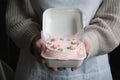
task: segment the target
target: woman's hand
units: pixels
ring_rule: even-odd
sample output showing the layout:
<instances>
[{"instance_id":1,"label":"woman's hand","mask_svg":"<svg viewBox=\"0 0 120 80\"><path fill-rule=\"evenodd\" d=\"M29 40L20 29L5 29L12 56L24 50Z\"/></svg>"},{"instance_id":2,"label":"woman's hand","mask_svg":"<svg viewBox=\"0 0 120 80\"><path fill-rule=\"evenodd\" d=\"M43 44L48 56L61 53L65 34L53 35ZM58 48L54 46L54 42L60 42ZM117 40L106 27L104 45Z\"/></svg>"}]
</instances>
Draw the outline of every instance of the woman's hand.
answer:
<instances>
[{"instance_id":1,"label":"woman's hand","mask_svg":"<svg viewBox=\"0 0 120 80\"><path fill-rule=\"evenodd\" d=\"M41 56L41 52L43 48L42 46L43 44L41 39L39 38L33 42L33 53L37 60L42 63L44 64L46 60L42 57Z\"/></svg>"},{"instance_id":2,"label":"woman's hand","mask_svg":"<svg viewBox=\"0 0 120 80\"><path fill-rule=\"evenodd\" d=\"M33 53L36 58L40 63L45 64L46 64L46 59L45 59L40 55L42 50L43 50L44 43L42 41L39 37L35 37L37 38L33 40L32 46L33 50L32 48L33 52ZM55 67L51 68L48 68L54 71L64 70L66 68L60 68Z\"/></svg>"},{"instance_id":3,"label":"woman's hand","mask_svg":"<svg viewBox=\"0 0 120 80\"><path fill-rule=\"evenodd\" d=\"M89 43L84 39L80 40L83 42L85 47L87 56L88 56L88 55L90 48ZM76 70L80 67L74 67L70 69L73 71Z\"/></svg>"}]
</instances>

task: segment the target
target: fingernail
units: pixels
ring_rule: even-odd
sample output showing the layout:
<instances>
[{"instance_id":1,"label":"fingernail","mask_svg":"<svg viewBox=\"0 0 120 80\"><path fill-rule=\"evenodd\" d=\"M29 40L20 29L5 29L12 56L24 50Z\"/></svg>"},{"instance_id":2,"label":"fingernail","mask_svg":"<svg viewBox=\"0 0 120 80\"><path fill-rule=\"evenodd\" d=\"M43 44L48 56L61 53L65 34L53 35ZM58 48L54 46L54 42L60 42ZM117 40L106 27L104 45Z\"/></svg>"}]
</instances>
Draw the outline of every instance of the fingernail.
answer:
<instances>
[{"instance_id":1,"label":"fingernail","mask_svg":"<svg viewBox=\"0 0 120 80\"><path fill-rule=\"evenodd\" d=\"M58 68L53 68L54 71L58 71Z\"/></svg>"}]
</instances>

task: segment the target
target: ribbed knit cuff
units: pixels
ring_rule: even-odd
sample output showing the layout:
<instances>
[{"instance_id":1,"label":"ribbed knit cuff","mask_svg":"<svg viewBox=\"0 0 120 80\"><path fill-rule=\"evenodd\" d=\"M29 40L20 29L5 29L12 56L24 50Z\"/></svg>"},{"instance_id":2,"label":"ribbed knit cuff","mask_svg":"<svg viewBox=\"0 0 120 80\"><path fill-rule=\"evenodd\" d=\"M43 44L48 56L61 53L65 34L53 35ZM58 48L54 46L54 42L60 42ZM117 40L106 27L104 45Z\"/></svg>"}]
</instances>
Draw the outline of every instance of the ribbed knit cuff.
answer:
<instances>
[{"instance_id":1,"label":"ribbed knit cuff","mask_svg":"<svg viewBox=\"0 0 120 80\"><path fill-rule=\"evenodd\" d=\"M37 36L40 35L40 32L38 28L39 26L40 25L36 23L31 21L32 20L28 20L24 21L14 26L15 27L10 30L8 31L10 31L8 35L10 35L12 39L16 44L18 47L26 49L30 49L31 44L33 39Z\"/></svg>"},{"instance_id":2,"label":"ribbed knit cuff","mask_svg":"<svg viewBox=\"0 0 120 80\"><path fill-rule=\"evenodd\" d=\"M89 52L87 58L97 55L99 48L99 43L98 38L95 32L93 31L94 32L90 31L92 32L88 31L90 32L85 32L83 37L84 41L85 39L87 43L88 44L90 49L89 48Z\"/></svg>"}]
</instances>

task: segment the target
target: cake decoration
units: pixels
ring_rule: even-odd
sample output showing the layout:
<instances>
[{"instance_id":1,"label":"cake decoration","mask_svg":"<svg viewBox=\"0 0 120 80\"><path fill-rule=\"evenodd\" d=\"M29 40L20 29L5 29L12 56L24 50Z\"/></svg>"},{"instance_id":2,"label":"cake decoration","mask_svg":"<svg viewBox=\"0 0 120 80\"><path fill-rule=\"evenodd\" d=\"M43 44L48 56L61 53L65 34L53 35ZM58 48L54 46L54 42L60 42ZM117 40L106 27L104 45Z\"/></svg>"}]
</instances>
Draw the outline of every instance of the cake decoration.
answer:
<instances>
[{"instance_id":1,"label":"cake decoration","mask_svg":"<svg viewBox=\"0 0 120 80\"><path fill-rule=\"evenodd\" d=\"M77 46L76 45L72 45L67 48L71 50L77 49L76 48Z\"/></svg>"},{"instance_id":2,"label":"cake decoration","mask_svg":"<svg viewBox=\"0 0 120 80\"><path fill-rule=\"evenodd\" d=\"M71 59L80 59L85 56L85 52L84 45L79 39L70 37L68 38L58 37L60 38L56 37L58 38L51 38L46 40L45 49L44 53L42 55L43 57L51 59L60 59L64 60Z\"/></svg>"}]
</instances>

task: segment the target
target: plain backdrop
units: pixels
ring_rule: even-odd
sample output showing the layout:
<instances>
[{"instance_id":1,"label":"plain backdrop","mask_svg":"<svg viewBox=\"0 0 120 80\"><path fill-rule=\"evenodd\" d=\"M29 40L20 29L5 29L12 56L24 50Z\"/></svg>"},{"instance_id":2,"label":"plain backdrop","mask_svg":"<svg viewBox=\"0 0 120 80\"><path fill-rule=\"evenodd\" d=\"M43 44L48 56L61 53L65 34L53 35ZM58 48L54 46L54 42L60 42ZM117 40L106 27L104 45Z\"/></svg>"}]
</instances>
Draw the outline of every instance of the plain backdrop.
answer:
<instances>
[{"instance_id":1,"label":"plain backdrop","mask_svg":"<svg viewBox=\"0 0 120 80\"><path fill-rule=\"evenodd\" d=\"M6 30L5 20L5 16L6 8L7 0L0 0L0 59L4 61L11 67L12 67L13 70L15 70L18 58L19 54L19 49L11 40L7 35Z\"/></svg>"}]
</instances>

